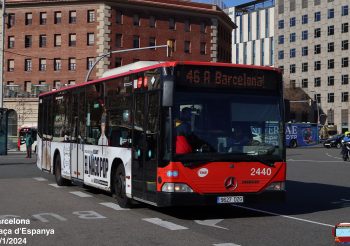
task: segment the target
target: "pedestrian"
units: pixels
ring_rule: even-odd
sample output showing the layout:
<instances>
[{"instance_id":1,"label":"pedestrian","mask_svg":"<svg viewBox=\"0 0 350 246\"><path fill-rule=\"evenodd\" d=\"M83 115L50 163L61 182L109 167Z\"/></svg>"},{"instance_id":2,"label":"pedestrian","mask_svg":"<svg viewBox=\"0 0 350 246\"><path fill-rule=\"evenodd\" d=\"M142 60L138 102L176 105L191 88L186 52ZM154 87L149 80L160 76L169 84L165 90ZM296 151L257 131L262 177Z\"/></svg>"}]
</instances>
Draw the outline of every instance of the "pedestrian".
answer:
<instances>
[{"instance_id":1,"label":"pedestrian","mask_svg":"<svg viewBox=\"0 0 350 246\"><path fill-rule=\"evenodd\" d=\"M26 158L31 158L32 152L32 148L33 140L32 135L30 131L29 130L26 134L26 148L27 154Z\"/></svg>"}]
</instances>

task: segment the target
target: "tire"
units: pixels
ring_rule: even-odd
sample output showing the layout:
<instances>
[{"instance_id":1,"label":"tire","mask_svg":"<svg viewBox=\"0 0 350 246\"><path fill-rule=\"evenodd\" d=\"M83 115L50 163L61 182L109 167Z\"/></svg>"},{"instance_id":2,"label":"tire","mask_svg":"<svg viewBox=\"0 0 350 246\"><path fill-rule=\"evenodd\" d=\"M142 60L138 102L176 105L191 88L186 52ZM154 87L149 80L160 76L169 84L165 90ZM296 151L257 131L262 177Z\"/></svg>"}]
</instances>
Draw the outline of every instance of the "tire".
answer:
<instances>
[{"instance_id":1,"label":"tire","mask_svg":"<svg viewBox=\"0 0 350 246\"><path fill-rule=\"evenodd\" d=\"M114 173L113 180L113 189L114 195L117 201L119 206L123 208L130 208L131 206L131 199L126 196L126 185L125 172L124 168L122 164L120 164Z\"/></svg>"},{"instance_id":2,"label":"tire","mask_svg":"<svg viewBox=\"0 0 350 246\"><path fill-rule=\"evenodd\" d=\"M340 149L342 147L341 143L337 143L336 146L337 149Z\"/></svg>"},{"instance_id":3,"label":"tire","mask_svg":"<svg viewBox=\"0 0 350 246\"><path fill-rule=\"evenodd\" d=\"M67 186L69 184L69 180L66 179L62 177L61 172L61 164L60 155L57 155L55 159L55 167L54 165L55 171L54 169L55 173L55 179L58 186Z\"/></svg>"},{"instance_id":4,"label":"tire","mask_svg":"<svg viewBox=\"0 0 350 246\"><path fill-rule=\"evenodd\" d=\"M289 147L292 148L296 148L297 146L297 142L295 140L291 140L293 141L290 141Z\"/></svg>"}]
</instances>

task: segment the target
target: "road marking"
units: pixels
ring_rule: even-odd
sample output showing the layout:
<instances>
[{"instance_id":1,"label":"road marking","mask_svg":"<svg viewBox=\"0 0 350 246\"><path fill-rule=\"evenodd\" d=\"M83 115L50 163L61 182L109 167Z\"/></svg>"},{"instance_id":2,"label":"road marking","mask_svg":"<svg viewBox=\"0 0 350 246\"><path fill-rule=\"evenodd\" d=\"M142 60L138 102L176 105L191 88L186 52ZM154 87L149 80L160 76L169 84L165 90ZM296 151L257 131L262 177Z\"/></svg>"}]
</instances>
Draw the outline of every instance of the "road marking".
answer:
<instances>
[{"instance_id":1,"label":"road marking","mask_svg":"<svg viewBox=\"0 0 350 246\"><path fill-rule=\"evenodd\" d=\"M182 230L187 229L189 228L179 225L175 224L171 222L165 221L159 218L145 218L141 220L143 220L156 225L166 228L170 230Z\"/></svg>"},{"instance_id":2,"label":"road marking","mask_svg":"<svg viewBox=\"0 0 350 246\"><path fill-rule=\"evenodd\" d=\"M237 244L231 243L221 243L219 244L212 244L215 246L242 246Z\"/></svg>"},{"instance_id":3,"label":"road marking","mask_svg":"<svg viewBox=\"0 0 350 246\"><path fill-rule=\"evenodd\" d=\"M345 161L330 161L314 160L301 160L287 159L287 162L291 161L292 162L317 162L322 163L320 162L329 163L342 163Z\"/></svg>"},{"instance_id":4,"label":"road marking","mask_svg":"<svg viewBox=\"0 0 350 246\"><path fill-rule=\"evenodd\" d=\"M118 211L125 210L131 210L129 209L121 208L120 206L114 203L110 202L105 202L107 203L98 203L100 204L107 207L111 208Z\"/></svg>"},{"instance_id":5,"label":"road marking","mask_svg":"<svg viewBox=\"0 0 350 246\"><path fill-rule=\"evenodd\" d=\"M333 156L328 153L326 153L327 156L333 158L342 160L342 158L341 157L337 157Z\"/></svg>"},{"instance_id":6,"label":"road marking","mask_svg":"<svg viewBox=\"0 0 350 246\"><path fill-rule=\"evenodd\" d=\"M79 191L74 191L72 192L68 192L70 193L83 198L89 197L93 197L92 196L86 193Z\"/></svg>"},{"instance_id":7,"label":"road marking","mask_svg":"<svg viewBox=\"0 0 350 246\"><path fill-rule=\"evenodd\" d=\"M63 187L59 186L55 183L52 183L48 185L55 187L56 188L61 188Z\"/></svg>"},{"instance_id":8,"label":"road marking","mask_svg":"<svg viewBox=\"0 0 350 246\"><path fill-rule=\"evenodd\" d=\"M49 181L45 178L41 177L34 177L33 179L37 181L43 182L44 181Z\"/></svg>"},{"instance_id":9,"label":"road marking","mask_svg":"<svg viewBox=\"0 0 350 246\"><path fill-rule=\"evenodd\" d=\"M327 224L314 221L303 219L291 216L289 216L281 214L271 212L258 209L248 207L232 204L232 206L249 210L257 212L259 212L271 215L278 216L285 218L291 219L304 222L320 225L334 228L334 225Z\"/></svg>"},{"instance_id":10,"label":"road marking","mask_svg":"<svg viewBox=\"0 0 350 246\"><path fill-rule=\"evenodd\" d=\"M213 219L211 220L195 220L195 223L206 226L209 226L222 229L228 230L228 228L222 227L215 224L217 224L224 220L222 219Z\"/></svg>"}]
</instances>

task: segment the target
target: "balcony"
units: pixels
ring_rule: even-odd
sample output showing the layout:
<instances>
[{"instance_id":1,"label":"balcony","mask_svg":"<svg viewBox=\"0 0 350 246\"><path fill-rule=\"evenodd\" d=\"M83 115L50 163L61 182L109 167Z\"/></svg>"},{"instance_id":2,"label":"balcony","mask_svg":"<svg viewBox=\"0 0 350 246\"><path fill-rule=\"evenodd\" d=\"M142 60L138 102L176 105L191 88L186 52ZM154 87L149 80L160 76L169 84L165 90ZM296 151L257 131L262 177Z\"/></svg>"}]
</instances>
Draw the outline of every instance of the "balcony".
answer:
<instances>
[{"instance_id":1,"label":"balcony","mask_svg":"<svg viewBox=\"0 0 350 246\"><path fill-rule=\"evenodd\" d=\"M39 94L50 91L50 88L48 84L31 85L31 92L23 90L20 85L12 84L10 85L5 85L4 90L4 98L33 98L38 97Z\"/></svg>"}]
</instances>

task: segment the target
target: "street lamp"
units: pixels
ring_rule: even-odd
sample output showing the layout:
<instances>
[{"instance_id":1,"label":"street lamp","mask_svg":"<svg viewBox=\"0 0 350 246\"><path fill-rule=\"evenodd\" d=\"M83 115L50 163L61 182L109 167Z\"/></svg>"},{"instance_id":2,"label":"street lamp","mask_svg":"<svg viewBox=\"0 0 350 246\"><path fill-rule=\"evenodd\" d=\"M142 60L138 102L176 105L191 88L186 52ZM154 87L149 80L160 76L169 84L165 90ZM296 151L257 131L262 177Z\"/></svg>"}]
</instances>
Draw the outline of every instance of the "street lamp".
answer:
<instances>
[{"instance_id":1,"label":"street lamp","mask_svg":"<svg viewBox=\"0 0 350 246\"><path fill-rule=\"evenodd\" d=\"M90 68L86 76L85 81L86 82L87 82L91 73L93 69L99 61L100 61L107 56L111 54L127 52L131 51L135 51L148 49L163 48L167 48L167 55L169 58L171 51L169 51L169 47L171 49L173 48L173 44L171 40L168 40L166 45L151 46L145 47L135 48L119 50L107 52L102 54L98 57L94 63Z\"/></svg>"}]
</instances>

